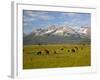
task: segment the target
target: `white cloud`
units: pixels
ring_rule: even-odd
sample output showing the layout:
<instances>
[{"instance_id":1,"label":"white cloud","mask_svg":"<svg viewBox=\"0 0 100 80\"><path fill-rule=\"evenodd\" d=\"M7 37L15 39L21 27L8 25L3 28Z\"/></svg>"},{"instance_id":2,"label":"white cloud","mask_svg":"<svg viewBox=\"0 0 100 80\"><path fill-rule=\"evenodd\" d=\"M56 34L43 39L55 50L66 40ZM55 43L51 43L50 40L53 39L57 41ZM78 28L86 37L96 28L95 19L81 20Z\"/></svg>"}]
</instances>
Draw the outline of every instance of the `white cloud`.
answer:
<instances>
[{"instance_id":1,"label":"white cloud","mask_svg":"<svg viewBox=\"0 0 100 80\"><path fill-rule=\"evenodd\" d=\"M27 23L23 23L23 26L27 26L29 24Z\"/></svg>"},{"instance_id":2,"label":"white cloud","mask_svg":"<svg viewBox=\"0 0 100 80\"><path fill-rule=\"evenodd\" d=\"M31 18L24 16L23 19L24 22L35 21L35 19L31 17Z\"/></svg>"},{"instance_id":3,"label":"white cloud","mask_svg":"<svg viewBox=\"0 0 100 80\"><path fill-rule=\"evenodd\" d=\"M66 19L63 23L63 24L72 25L77 25L80 21L83 22L79 19L81 19L81 15L77 13L71 13L73 12L69 13L62 13L62 16L68 17L70 19Z\"/></svg>"},{"instance_id":4,"label":"white cloud","mask_svg":"<svg viewBox=\"0 0 100 80\"><path fill-rule=\"evenodd\" d=\"M54 17L47 15L42 15L37 18L45 20L50 20L54 19Z\"/></svg>"},{"instance_id":5,"label":"white cloud","mask_svg":"<svg viewBox=\"0 0 100 80\"><path fill-rule=\"evenodd\" d=\"M82 26L87 27L85 26L90 26L90 23L86 20L80 20L79 18L75 18L70 21L64 21L62 24L70 26L73 26L78 28Z\"/></svg>"},{"instance_id":6,"label":"white cloud","mask_svg":"<svg viewBox=\"0 0 100 80\"><path fill-rule=\"evenodd\" d=\"M75 17L80 17L80 14L72 12L68 12L70 13L62 13L63 16Z\"/></svg>"},{"instance_id":7,"label":"white cloud","mask_svg":"<svg viewBox=\"0 0 100 80\"><path fill-rule=\"evenodd\" d=\"M48 16L48 12L39 12L35 11L37 12L33 11L27 11L24 13L28 14L26 16L30 18L31 16L32 19L30 20L38 20L36 19L49 20L54 19L54 17L49 15Z\"/></svg>"}]
</instances>

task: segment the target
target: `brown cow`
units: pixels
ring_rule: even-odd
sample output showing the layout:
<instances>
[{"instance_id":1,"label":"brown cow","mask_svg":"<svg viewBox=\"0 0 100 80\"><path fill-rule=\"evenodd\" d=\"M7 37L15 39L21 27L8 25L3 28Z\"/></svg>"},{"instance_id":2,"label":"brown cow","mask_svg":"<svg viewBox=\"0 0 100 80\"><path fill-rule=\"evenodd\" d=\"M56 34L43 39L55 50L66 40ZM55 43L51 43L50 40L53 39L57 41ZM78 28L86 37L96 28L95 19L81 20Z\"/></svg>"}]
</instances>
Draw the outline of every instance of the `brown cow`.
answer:
<instances>
[{"instance_id":1,"label":"brown cow","mask_svg":"<svg viewBox=\"0 0 100 80\"><path fill-rule=\"evenodd\" d=\"M49 50L45 49L44 50L47 55L49 54Z\"/></svg>"}]
</instances>

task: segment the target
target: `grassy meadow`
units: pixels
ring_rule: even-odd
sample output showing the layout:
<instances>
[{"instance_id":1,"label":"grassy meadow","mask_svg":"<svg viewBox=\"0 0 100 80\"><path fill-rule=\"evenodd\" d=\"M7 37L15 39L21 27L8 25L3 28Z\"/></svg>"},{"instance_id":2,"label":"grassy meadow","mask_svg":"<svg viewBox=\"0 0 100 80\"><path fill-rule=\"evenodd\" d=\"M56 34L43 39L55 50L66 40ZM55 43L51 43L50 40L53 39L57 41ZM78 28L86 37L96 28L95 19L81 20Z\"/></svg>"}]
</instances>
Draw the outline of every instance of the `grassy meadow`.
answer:
<instances>
[{"instance_id":1,"label":"grassy meadow","mask_svg":"<svg viewBox=\"0 0 100 80\"><path fill-rule=\"evenodd\" d=\"M23 48L23 69L31 69L46 68L56 68L67 67L71 67L86 66L90 66L91 64L91 59L90 56L91 56L90 52L91 54L90 49L91 51L90 46L89 44L83 44L85 45L81 44L48 44L46 45L24 45ZM45 54L47 53L43 50L47 49L49 52L49 54ZM73 53L72 49L76 50ZM39 51L41 51L41 54L38 54ZM75 48L76 47L78 48Z\"/></svg>"}]
</instances>

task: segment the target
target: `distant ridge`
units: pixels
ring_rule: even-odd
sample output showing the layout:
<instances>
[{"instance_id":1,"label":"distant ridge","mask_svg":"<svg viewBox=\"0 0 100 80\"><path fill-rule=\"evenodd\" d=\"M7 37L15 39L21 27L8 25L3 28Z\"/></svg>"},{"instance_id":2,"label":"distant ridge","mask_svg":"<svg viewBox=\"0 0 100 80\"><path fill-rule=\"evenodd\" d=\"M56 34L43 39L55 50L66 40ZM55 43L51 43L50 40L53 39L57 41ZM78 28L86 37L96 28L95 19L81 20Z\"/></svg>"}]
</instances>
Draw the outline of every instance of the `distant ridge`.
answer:
<instances>
[{"instance_id":1,"label":"distant ridge","mask_svg":"<svg viewBox=\"0 0 100 80\"><path fill-rule=\"evenodd\" d=\"M55 44L58 43L56 44L61 43L89 43L90 41L91 31L90 27L81 27L78 29L73 28L69 26L63 25L56 26L54 25L50 25L47 27L42 29L42 28L37 29L33 30L30 34L26 35L27 34L23 33L23 41L24 45L33 44Z\"/></svg>"}]
</instances>

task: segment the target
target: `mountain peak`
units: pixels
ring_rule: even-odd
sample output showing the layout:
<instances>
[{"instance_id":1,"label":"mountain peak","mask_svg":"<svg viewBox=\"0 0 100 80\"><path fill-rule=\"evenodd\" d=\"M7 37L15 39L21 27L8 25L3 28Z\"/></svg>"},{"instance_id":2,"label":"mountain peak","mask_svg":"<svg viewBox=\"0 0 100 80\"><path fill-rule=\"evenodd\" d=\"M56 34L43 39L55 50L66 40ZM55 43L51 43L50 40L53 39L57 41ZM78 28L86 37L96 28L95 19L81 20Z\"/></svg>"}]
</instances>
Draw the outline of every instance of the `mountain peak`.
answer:
<instances>
[{"instance_id":1,"label":"mountain peak","mask_svg":"<svg viewBox=\"0 0 100 80\"><path fill-rule=\"evenodd\" d=\"M62 26L63 25L57 26L58 25L54 26L51 25L51 26L44 28L33 30L34 31L26 36L23 36L24 40L24 44L37 44L42 43L40 44L55 43L78 43L83 42L83 43L87 41L88 43L90 40L90 34L91 30L90 32L90 27L80 27L77 31L76 29L69 26L64 26L66 25ZM24 33L23 35L25 35Z\"/></svg>"},{"instance_id":2,"label":"mountain peak","mask_svg":"<svg viewBox=\"0 0 100 80\"><path fill-rule=\"evenodd\" d=\"M51 35L60 36L66 36L79 35L87 35L85 36L90 35L90 27L80 27L77 31L76 29L71 27L72 26L62 25L47 25L49 26L45 28L41 28L34 30L33 31L33 32L35 35L36 36Z\"/></svg>"}]
</instances>

